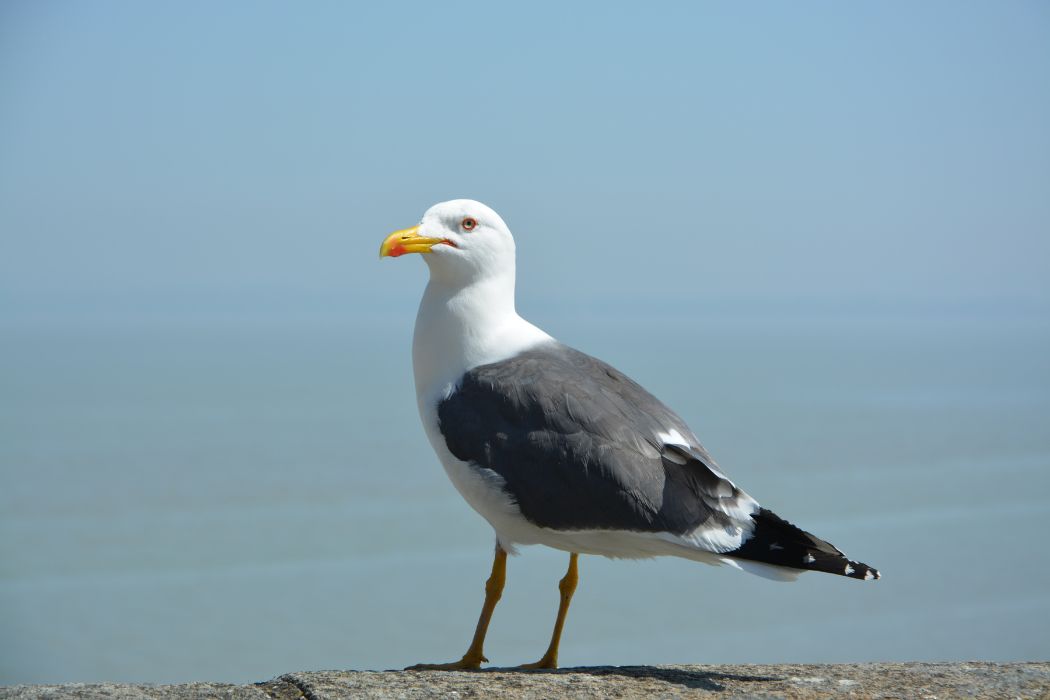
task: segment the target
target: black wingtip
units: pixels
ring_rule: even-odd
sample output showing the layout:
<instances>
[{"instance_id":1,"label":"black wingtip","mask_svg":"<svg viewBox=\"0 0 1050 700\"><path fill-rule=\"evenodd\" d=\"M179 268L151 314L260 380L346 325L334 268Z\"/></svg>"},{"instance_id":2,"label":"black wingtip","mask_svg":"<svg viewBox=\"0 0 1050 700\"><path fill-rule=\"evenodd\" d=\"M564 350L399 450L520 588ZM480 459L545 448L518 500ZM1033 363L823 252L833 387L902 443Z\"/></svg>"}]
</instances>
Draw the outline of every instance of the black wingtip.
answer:
<instances>
[{"instance_id":1,"label":"black wingtip","mask_svg":"<svg viewBox=\"0 0 1050 700\"><path fill-rule=\"evenodd\" d=\"M863 563L847 559L842 552L829 543L801 529L766 509L762 508L751 516L756 525L753 534L739 549L729 553L730 556L806 571L818 571L861 580L876 580L882 577L878 570Z\"/></svg>"}]
</instances>

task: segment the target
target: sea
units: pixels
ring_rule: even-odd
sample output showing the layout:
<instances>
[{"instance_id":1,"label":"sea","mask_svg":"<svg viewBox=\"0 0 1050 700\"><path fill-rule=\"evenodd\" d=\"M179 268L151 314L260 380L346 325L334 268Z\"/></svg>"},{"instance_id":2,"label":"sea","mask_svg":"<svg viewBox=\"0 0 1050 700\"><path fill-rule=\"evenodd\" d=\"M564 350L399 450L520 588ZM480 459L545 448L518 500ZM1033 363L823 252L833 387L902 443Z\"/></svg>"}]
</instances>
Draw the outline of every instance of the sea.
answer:
<instances>
[{"instance_id":1,"label":"sea","mask_svg":"<svg viewBox=\"0 0 1050 700\"><path fill-rule=\"evenodd\" d=\"M109 681L262 681L286 672L323 669L387 669L460 658L473 631L491 561L494 534L453 489L423 436L415 406L410 357L411 310L362 318L25 321L0 327L0 684ZM873 583L813 573L786 584L676 558L630 561L585 556L562 644L561 665L928 660L1044 660L1050 657L1050 319L1041 312L985 309L715 313L685 318L635 311L570 314L552 308L534 320L565 342L620 367L684 417L730 477L765 506L883 572ZM507 587L491 624L485 653L497 667L535 661L547 646L567 554L528 546L509 561Z\"/></svg>"}]
</instances>

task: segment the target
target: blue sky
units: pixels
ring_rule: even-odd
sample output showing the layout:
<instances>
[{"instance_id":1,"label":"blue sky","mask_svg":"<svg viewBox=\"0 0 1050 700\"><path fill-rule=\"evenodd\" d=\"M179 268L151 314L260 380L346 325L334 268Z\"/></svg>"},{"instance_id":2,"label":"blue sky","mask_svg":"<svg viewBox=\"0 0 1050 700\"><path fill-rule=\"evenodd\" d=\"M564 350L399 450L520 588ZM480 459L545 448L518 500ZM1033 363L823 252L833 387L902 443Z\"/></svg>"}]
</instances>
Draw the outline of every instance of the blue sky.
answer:
<instances>
[{"instance_id":1,"label":"blue sky","mask_svg":"<svg viewBox=\"0 0 1050 700\"><path fill-rule=\"evenodd\" d=\"M665 311L678 305L870 304L903 307L1050 308L1050 7L1043 2L735 4L485 3L11 2L0 7L0 314L16 318L123 316L373 314L416 300L425 277L420 260L377 261L378 243L388 231L412 224L431 203L454 197L480 198L502 213L519 240L521 306L538 312L620 306Z\"/></svg>"}]
</instances>

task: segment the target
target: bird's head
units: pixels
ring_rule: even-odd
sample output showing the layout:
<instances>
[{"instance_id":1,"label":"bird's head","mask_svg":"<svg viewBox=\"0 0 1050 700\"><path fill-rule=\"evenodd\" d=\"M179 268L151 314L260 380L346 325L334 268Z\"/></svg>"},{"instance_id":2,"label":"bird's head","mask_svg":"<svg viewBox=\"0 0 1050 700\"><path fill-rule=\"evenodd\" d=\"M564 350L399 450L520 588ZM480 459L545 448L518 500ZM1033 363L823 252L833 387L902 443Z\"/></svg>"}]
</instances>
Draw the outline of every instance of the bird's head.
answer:
<instances>
[{"instance_id":1,"label":"bird's head","mask_svg":"<svg viewBox=\"0 0 1050 700\"><path fill-rule=\"evenodd\" d=\"M394 232L383 241L380 248L380 257L396 257L409 253L423 253L432 277L452 284L463 285L497 274L513 273L515 253L514 240L506 224L498 214L487 206L474 200L458 199L436 204L426 211L418 225Z\"/></svg>"}]
</instances>

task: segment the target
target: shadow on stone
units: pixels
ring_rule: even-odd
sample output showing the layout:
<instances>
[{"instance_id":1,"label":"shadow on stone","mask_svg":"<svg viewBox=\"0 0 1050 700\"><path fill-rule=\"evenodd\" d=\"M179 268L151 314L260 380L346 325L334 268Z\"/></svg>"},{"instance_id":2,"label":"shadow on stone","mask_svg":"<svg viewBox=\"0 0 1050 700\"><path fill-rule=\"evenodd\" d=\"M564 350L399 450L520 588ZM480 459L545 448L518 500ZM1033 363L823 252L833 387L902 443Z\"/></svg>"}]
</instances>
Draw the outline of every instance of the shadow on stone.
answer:
<instances>
[{"instance_id":1,"label":"shadow on stone","mask_svg":"<svg viewBox=\"0 0 1050 700\"><path fill-rule=\"evenodd\" d=\"M723 680L741 683L764 683L782 681L780 677L732 674L687 670L678 668L647 666L597 666L595 667L570 667L551 670L508 668L489 668L481 672L517 673L530 675L541 674L563 675L568 674L585 674L599 677L606 676L619 676L627 678L657 680L690 688L717 692L726 690L725 686L717 681Z\"/></svg>"}]
</instances>

